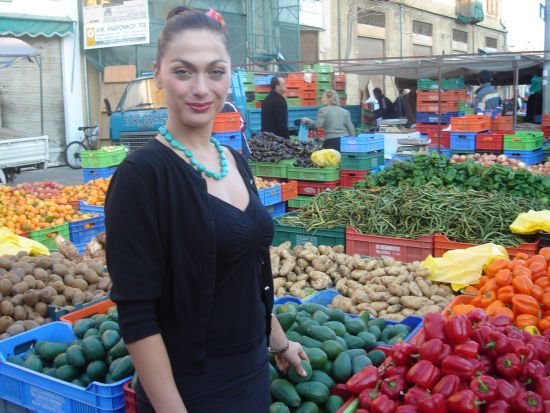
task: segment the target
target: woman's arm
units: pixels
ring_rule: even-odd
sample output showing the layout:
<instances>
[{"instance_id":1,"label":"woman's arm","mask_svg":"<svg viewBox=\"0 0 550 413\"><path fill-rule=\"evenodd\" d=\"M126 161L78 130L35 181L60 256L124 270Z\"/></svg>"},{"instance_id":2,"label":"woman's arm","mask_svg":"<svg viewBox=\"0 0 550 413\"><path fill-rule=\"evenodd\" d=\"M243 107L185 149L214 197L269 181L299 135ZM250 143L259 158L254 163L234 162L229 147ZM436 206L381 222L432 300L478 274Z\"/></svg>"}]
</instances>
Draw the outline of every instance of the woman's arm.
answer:
<instances>
[{"instance_id":1,"label":"woman's arm","mask_svg":"<svg viewBox=\"0 0 550 413\"><path fill-rule=\"evenodd\" d=\"M290 364L294 367L300 376L306 376L306 373L301 365L301 360L308 360L308 358L302 347L298 342L290 341L286 338L285 334L276 317L272 315L271 320L271 325L272 329L270 337L270 343L269 345L272 352L277 352L281 351L281 353L275 356L276 362L278 367L282 372L286 373Z\"/></svg>"},{"instance_id":2,"label":"woman's arm","mask_svg":"<svg viewBox=\"0 0 550 413\"><path fill-rule=\"evenodd\" d=\"M353 136L355 133L355 129L353 123L352 124L350 112L346 110L346 128L350 136Z\"/></svg>"},{"instance_id":3,"label":"woman's arm","mask_svg":"<svg viewBox=\"0 0 550 413\"><path fill-rule=\"evenodd\" d=\"M139 381L146 393L148 398L156 413L187 413L187 412L175 383L165 345L160 334L156 334L129 344L127 346L135 366L138 373Z\"/></svg>"}]
</instances>

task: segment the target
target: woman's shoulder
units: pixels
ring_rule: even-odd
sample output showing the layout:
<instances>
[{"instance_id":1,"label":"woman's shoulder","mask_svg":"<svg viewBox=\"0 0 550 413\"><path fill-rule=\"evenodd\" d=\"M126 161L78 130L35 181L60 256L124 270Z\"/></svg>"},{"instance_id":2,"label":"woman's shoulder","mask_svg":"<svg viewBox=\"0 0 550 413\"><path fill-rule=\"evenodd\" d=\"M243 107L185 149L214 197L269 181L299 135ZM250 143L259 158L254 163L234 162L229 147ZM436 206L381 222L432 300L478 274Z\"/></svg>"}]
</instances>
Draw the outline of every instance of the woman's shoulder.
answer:
<instances>
[{"instance_id":1,"label":"woman's shoulder","mask_svg":"<svg viewBox=\"0 0 550 413\"><path fill-rule=\"evenodd\" d=\"M166 147L155 138L153 138L142 146L128 154L128 155L119 167L124 169L133 171L136 173L140 173L147 174L153 170L158 171L165 169L167 164L167 156L169 154Z\"/></svg>"}]
</instances>

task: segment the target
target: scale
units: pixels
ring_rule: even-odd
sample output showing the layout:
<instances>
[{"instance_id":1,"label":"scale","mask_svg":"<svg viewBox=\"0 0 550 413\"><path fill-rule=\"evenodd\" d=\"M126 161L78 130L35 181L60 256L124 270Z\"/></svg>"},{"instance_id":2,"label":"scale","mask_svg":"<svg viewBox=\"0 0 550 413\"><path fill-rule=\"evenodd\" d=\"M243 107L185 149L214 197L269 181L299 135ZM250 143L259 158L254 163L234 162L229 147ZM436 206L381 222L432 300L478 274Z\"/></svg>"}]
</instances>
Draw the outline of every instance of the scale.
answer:
<instances>
[{"instance_id":1,"label":"scale","mask_svg":"<svg viewBox=\"0 0 550 413\"><path fill-rule=\"evenodd\" d=\"M402 139L398 139L397 142L398 146L395 153L393 157L394 160L399 160L401 161L410 160L412 156L422 154L429 154L429 145L432 141L430 139L414 138L404 138Z\"/></svg>"}]
</instances>

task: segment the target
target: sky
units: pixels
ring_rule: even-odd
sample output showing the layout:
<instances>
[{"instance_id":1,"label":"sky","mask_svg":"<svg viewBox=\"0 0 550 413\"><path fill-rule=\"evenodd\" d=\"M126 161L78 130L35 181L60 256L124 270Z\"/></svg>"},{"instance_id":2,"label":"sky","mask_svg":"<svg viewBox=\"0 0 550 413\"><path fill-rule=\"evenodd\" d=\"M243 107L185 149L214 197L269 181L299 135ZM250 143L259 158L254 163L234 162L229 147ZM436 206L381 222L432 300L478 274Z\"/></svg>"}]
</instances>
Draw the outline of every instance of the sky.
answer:
<instances>
[{"instance_id":1,"label":"sky","mask_svg":"<svg viewBox=\"0 0 550 413\"><path fill-rule=\"evenodd\" d=\"M515 51L538 50L544 50L544 22L539 16L541 2L544 6L545 0L502 0L502 20L508 31L508 45L509 49Z\"/></svg>"}]
</instances>

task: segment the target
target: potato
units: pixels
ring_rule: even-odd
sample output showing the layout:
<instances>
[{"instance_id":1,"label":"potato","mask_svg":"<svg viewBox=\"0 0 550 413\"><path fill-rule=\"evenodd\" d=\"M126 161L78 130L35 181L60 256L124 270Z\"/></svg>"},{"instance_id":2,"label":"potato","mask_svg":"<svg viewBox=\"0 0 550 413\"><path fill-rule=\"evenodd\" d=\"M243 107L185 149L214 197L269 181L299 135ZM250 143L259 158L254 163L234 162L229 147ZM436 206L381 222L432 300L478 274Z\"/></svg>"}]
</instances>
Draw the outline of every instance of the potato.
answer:
<instances>
[{"instance_id":1,"label":"potato","mask_svg":"<svg viewBox=\"0 0 550 413\"><path fill-rule=\"evenodd\" d=\"M3 300L0 304L0 313L4 316L12 316L14 312L14 305L8 300Z\"/></svg>"},{"instance_id":2,"label":"potato","mask_svg":"<svg viewBox=\"0 0 550 413\"><path fill-rule=\"evenodd\" d=\"M433 295L430 297L429 298L436 303L448 303L449 300L447 298L436 295Z\"/></svg>"},{"instance_id":3,"label":"potato","mask_svg":"<svg viewBox=\"0 0 550 413\"><path fill-rule=\"evenodd\" d=\"M40 299L40 295L38 291L33 289L28 289L30 290L25 291L23 295L23 299L24 303L30 306L34 306L38 303Z\"/></svg>"},{"instance_id":4,"label":"potato","mask_svg":"<svg viewBox=\"0 0 550 413\"><path fill-rule=\"evenodd\" d=\"M35 278L31 275L26 275L23 279L22 281L24 282L32 289L36 288L36 282Z\"/></svg>"},{"instance_id":5,"label":"potato","mask_svg":"<svg viewBox=\"0 0 550 413\"><path fill-rule=\"evenodd\" d=\"M305 273L307 274L301 274L296 276L296 282L305 281L309 280L309 274Z\"/></svg>"},{"instance_id":6,"label":"potato","mask_svg":"<svg viewBox=\"0 0 550 413\"><path fill-rule=\"evenodd\" d=\"M17 306L15 306L14 311L13 318L16 320L26 320L27 316L27 312L25 310L23 306L19 305Z\"/></svg>"},{"instance_id":7,"label":"potato","mask_svg":"<svg viewBox=\"0 0 550 413\"><path fill-rule=\"evenodd\" d=\"M404 307L411 308L417 310L421 308L423 306L429 304L429 300L423 297L412 296L408 295L410 296L403 296L400 298L400 302Z\"/></svg>"},{"instance_id":8,"label":"potato","mask_svg":"<svg viewBox=\"0 0 550 413\"><path fill-rule=\"evenodd\" d=\"M396 296L391 296L387 301L387 302L390 306L392 305L399 304L400 302L400 297Z\"/></svg>"},{"instance_id":9,"label":"potato","mask_svg":"<svg viewBox=\"0 0 550 413\"><path fill-rule=\"evenodd\" d=\"M393 304L395 305L390 305L386 310L386 311L388 314L392 314L400 312L403 308L402 305L398 304Z\"/></svg>"},{"instance_id":10,"label":"potato","mask_svg":"<svg viewBox=\"0 0 550 413\"><path fill-rule=\"evenodd\" d=\"M439 307L434 305L425 305L423 306L414 313L417 315L423 316L426 314L432 312L439 312L441 311Z\"/></svg>"},{"instance_id":11,"label":"potato","mask_svg":"<svg viewBox=\"0 0 550 413\"><path fill-rule=\"evenodd\" d=\"M416 277L415 279L416 283L424 296L429 297L432 295L430 286L426 280L424 278L420 277Z\"/></svg>"},{"instance_id":12,"label":"potato","mask_svg":"<svg viewBox=\"0 0 550 413\"><path fill-rule=\"evenodd\" d=\"M36 322L32 320L25 320L23 324L23 326L27 331L32 329L35 328L39 327L39 324Z\"/></svg>"},{"instance_id":13,"label":"potato","mask_svg":"<svg viewBox=\"0 0 550 413\"><path fill-rule=\"evenodd\" d=\"M344 246L342 245L335 245L337 246L333 246L332 249L336 254L339 254L344 253Z\"/></svg>"},{"instance_id":14,"label":"potato","mask_svg":"<svg viewBox=\"0 0 550 413\"><path fill-rule=\"evenodd\" d=\"M415 296L422 297L423 295L418 285L415 281L411 281L408 283L408 287L410 294Z\"/></svg>"},{"instance_id":15,"label":"potato","mask_svg":"<svg viewBox=\"0 0 550 413\"><path fill-rule=\"evenodd\" d=\"M378 263L376 260L370 260L366 262L365 266L365 270L367 271L371 271L375 269Z\"/></svg>"},{"instance_id":16,"label":"potato","mask_svg":"<svg viewBox=\"0 0 550 413\"><path fill-rule=\"evenodd\" d=\"M24 304L24 298L23 294L18 294L10 298L11 303L15 306L22 305Z\"/></svg>"},{"instance_id":17,"label":"potato","mask_svg":"<svg viewBox=\"0 0 550 413\"><path fill-rule=\"evenodd\" d=\"M98 289L105 291L107 291L110 287L111 283L111 279L108 277L103 277L99 280L98 285Z\"/></svg>"},{"instance_id":18,"label":"potato","mask_svg":"<svg viewBox=\"0 0 550 413\"><path fill-rule=\"evenodd\" d=\"M311 283L312 287L317 290L322 290L329 286L330 285L332 281L330 277L324 273L324 277L321 277L317 279L312 280Z\"/></svg>"},{"instance_id":19,"label":"potato","mask_svg":"<svg viewBox=\"0 0 550 413\"><path fill-rule=\"evenodd\" d=\"M19 334L25 331L25 328L20 324L12 324L11 326L7 328L6 333L12 336Z\"/></svg>"},{"instance_id":20,"label":"potato","mask_svg":"<svg viewBox=\"0 0 550 413\"><path fill-rule=\"evenodd\" d=\"M369 292L369 297L370 301L386 301L389 299L390 295L386 292L371 292L370 294Z\"/></svg>"},{"instance_id":21,"label":"potato","mask_svg":"<svg viewBox=\"0 0 550 413\"><path fill-rule=\"evenodd\" d=\"M12 295L22 294L30 288L28 284L25 282L21 281L13 286L12 291Z\"/></svg>"},{"instance_id":22,"label":"potato","mask_svg":"<svg viewBox=\"0 0 550 413\"><path fill-rule=\"evenodd\" d=\"M77 288L81 290L81 291L85 291L87 289L88 285L88 283L83 279L75 279L71 285L71 287Z\"/></svg>"},{"instance_id":23,"label":"potato","mask_svg":"<svg viewBox=\"0 0 550 413\"><path fill-rule=\"evenodd\" d=\"M359 280L363 277L369 274L368 273L366 270L354 270L352 271L351 272L351 278L355 280Z\"/></svg>"},{"instance_id":24,"label":"potato","mask_svg":"<svg viewBox=\"0 0 550 413\"><path fill-rule=\"evenodd\" d=\"M410 308L405 308L401 310L401 314L405 317L415 314L415 310Z\"/></svg>"},{"instance_id":25,"label":"potato","mask_svg":"<svg viewBox=\"0 0 550 413\"><path fill-rule=\"evenodd\" d=\"M294 257L290 257L292 258L285 259L282 263L281 267L279 268L278 275L281 276L285 276L291 271L292 271L296 263L296 261Z\"/></svg>"},{"instance_id":26,"label":"potato","mask_svg":"<svg viewBox=\"0 0 550 413\"><path fill-rule=\"evenodd\" d=\"M73 305L75 305L80 304L85 302L85 296L83 292L79 289L76 289L75 287L75 291L71 301Z\"/></svg>"},{"instance_id":27,"label":"potato","mask_svg":"<svg viewBox=\"0 0 550 413\"><path fill-rule=\"evenodd\" d=\"M55 296L57 295L57 291L51 286L46 287L40 291L40 300L46 304L50 304Z\"/></svg>"},{"instance_id":28,"label":"potato","mask_svg":"<svg viewBox=\"0 0 550 413\"><path fill-rule=\"evenodd\" d=\"M388 286L388 290L392 295L400 297L403 296L408 295L408 289L405 288L400 285L394 284Z\"/></svg>"},{"instance_id":29,"label":"potato","mask_svg":"<svg viewBox=\"0 0 550 413\"><path fill-rule=\"evenodd\" d=\"M326 272L331 265L332 265L332 261L327 257L323 255L315 257L311 262L311 264L315 269L316 270L322 272Z\"/></svg>"},{"instance_id":30,"label":"potato","mask_svg":"<svg viewBox=\"0 0 550 413\"><path fill-rule=\"evenodd\" d=\"M378 312L370 306L365 308L365 311L368 311L370 315L370 316L374 317L378 317Z\"/></svg>"},{"instance_id":31,"label":"potato","mask_svg":"<svg viewBox=\"0 0 550 413\"><path fill-rule=\"evenodd\" d=\"M8 256L0 256L0 268L7 270L8 270L11 268L12 262L11 260L6 257Z\"/></svg>"},{"instance_id":32,"label":"potato","mask_svg":"<svg viewBox=\"0 0 550 413\"><path fill-rule=\"evenodd\" d=\"M42 317L46 317L48 313L48 306L46 303L42 302L38 302L34 307L35 312L39 314Z\"/></svg>"},{"instance_id":33,"label":"potato","mask_svg":"<svg viewBox=\"0 0 550 413\"><path fill-rule=\"evenodd\" d=\"M395 314L386 314L384 318L387 320L392 321L401 322L405 317L404 315L397 313L393 313Z\"/></svg>"},{"instance_id":34,"label":"potato","mask_svg":"<svg viewBox=\"0 0 550 413\"><path fill-rule=\"evenodd\" d=\"M14 322L14 320L9 316L3 316L1 317L0 318L0 333L4 333Z\"/></svg>"},{"instance_id":35,"label":"potato","mask_svg":"<svg viewBox=\"0 0 550 413\"><path fill-rule=\"evenodd\" d=\"M41 258L37 261L36 266L42 269L47 270L51 268L52 267L53 259L52 261L51 257L45 256L43 257L39 257Z\"/></svg>"},{"instance_id":36,"label":"potato","mask_svg":"<svg viewBox=\"0 0 550 413\"><path fill-rule=\"evenodd\" d=\"M69 274L69 269L68 267L64 265L59 263L55 263L52 267L52 273L56 274L60 276L64 276L68 274Z\"/></svg>"},{"instance_id":37,"label":"potato","mask_svg":"<svg viewBox=\"0 0 550 413\"><path fill-rule=\"evenodd\" d=\"M380 311L387 309L389 306L386 301L378 301L374 302L371 302L369 307L379 312Z\"/></svg>"},{"instance_id":38,"label":"potato","mask_svg":"<svg viewBox=\"0 0 550 413\"><path fill-rule=\"evenodd\" d=\"M277 290L275 295L278 297L282 297L286 295L287 295L286 289L283 287L282 287Z\"/></svg>"},{"instance_id":39,"label":"potato","mask_svg":"<svg viewBox=\"0 0 550 413\"><path fill-rule=\"evenodd\" d=\"M40 290L46 287L46 285L44 281L40 280L36 280L36 284L35 288L36 290Z\"/></svg>"},{"instance_id":40,"label":"potato","mask_svg":"<svg viewBox=\"0 0 550 413\"><path fill-rule=\"evenodd\" d=\"M369 299L369 295L365 292L360 290L356 290L350 294L350 298L351 298L354 304L364 303L368 303L372 300Z\"/></svg>"},{"instance_id":41,"label":"potato","mask_svg":"<svg viewBox=\"0 0 550 413\"><path fill-rule=\"evenodd\" d=\"M280 260L280 259L279 255L276 255L272 254L271 257L271 265L272 275L273 277L277 277L278 275Z\"/></svg>"},{"instance_id":42,"label":"potato","mask_svg":"<svg viewBox=\"0 0 550 413\"><path fill-rule=\"evenodd\" d=\"M371 278L372 279L376 278L377 277L381 277L386 275L385 270L380 268L378 269L376 269L370 272Z\"/></svg>"}]
</instances>

